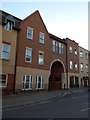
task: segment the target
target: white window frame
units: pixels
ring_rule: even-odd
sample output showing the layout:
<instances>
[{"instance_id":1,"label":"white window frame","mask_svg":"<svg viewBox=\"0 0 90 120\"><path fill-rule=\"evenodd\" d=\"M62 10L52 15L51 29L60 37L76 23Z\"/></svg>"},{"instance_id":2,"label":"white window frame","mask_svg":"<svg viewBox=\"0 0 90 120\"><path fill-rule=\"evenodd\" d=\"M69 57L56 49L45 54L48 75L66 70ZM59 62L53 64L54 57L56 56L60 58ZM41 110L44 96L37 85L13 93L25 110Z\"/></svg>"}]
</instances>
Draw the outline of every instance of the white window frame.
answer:
<instances>
[{"instance_id":1,"label":"white window frame","mask_svg":"<svg viewBox=\"0 0 90 120\"><path fill-rule=\"evenodd\" d=\"M37 76L36 77L36 86L35 88L36 90L41 89L45 89L43 87L44 81L43 80L43 76ZM41 80L40 85L41 85L39 89L38 83L39 81L39 77L41 78Z\"/></svg>"},{"instance_id":2,"label":"white window frame","mask_svg":"<svg viewBox=\"0 0 90 120\"><path fill-rule=\"evenodd\" d=\"M1 59L5 60L9 60L10 58L10 45L6 43L3 43L2 46ZM3 50L5 44L6 45L9 47L9 51L8 52ZM8 58L3 57L3 52L9 53L8 54Z\"/></svg>"},{"instance_id":3,"label":"white window frame","mask_svg":"<svg viewBox=\"0 0 90 120\"><path fill-rule=\"evenodd\" d=\"M85 53L86 60L88 60L88 53Z\"/></svg>"},{"instance_id":4,"label":"white window frame","mask_svg":"<svg viewBox=\"0 0 90 120\"><path fill-rule=\"evenodd\" d=\"M55 47L56 49L55 42L57 41L53 40L52 42L53 48L53 52L55 52Z\"/></svg>"},{"instance_id":5,"label":"white window frame","mask_svg":"<svg viewBox=\"0 0 90 120\"><path fill-rule=\"evenodd\" d=\"M28 63L32 63L32 48L28 47L26 47L25 56L25 62ZM26 60L27 56L26 58L27 54L26 56L27 49L31 51L31 56L28 57L30 57L30 61L28 61Z\"/></svg>"},{"instance_id":6,"label":"white window frame","mask_svg":"<svg viewBox=\"0 0 90 120\"><path fill-rule=\"evenodd\" d=\"M86 64L86 71L88 74L88 64Z\"/></svg>"},{"instance_id":7,"label":"white window frame","mask_svg":"<svg viewBox=\"0 0 90 120\"><path fill-rule=\"evenodd\" d=\"M69 48L70 53L73 53L73 50L71 46Z\"/></svg>"},{"instance_id":8,"label":"white window frame","mask_svg":"<svg viewBox=\"0 0 90 120\"><path fill-rule=\"evenodd\" d=\"M64 46L61 42L61 54L64 54Z\"/></svg>"},{"instance_id":9,"label":"white window frame","mask_svg":"<svg viewBox=\"0 0 90 120\"><path fill-rule=\"evenodd\" d=\"M39 65L43 65L44 63L44 51L39 50L38 55L38 63ZM41 64L39 61L40 57L40 53L43 55L42 60L43 58L43 62Z\"/></svg>"},{"instance_id":10,"label":"white window frame","mask_svg":"<svg viewBox=\"0 0 90 120\"><path fill-rule=\"evenodd\" d=\"M6 29L6 30L11 32L13 27L13 26L12 22L8 21L7 20L6 26L5 24L4 29Z\"/></svg>"},{"instance_id":11,"label":"white window frame","mask_svg":"<svg viewBox=\"0 0 90 120\"><path fill-rule=\"evenodd\" d=\"M75 63L75 70L78 70L78 65L79 64Z\"/></svg>"},{"instance_id":12,"label":"white window frame","mask_svg":"<svg viewBox=\"0 0 90 120\"><path fill-rule=\"evenodd\" d=\"M77 50L75 49L74 53L75 51L75 55L77 55Z\"/></svg>"},{"instance_id":13,"label":"white window frame","mask_svg":"<svg viewBox=\"0 0 90 120\"><path fill-rule=\"evenodd\" d=\"M6 75L6 85L4 86L1 85L0 88L6 88L7 86L8 75L4 73L0 73L0 75ZM1 79L0 79L1 82L3 80Z\"/></svg>"},{"instance_id":14,"label":"white window frame","mask_svg":"<svg viewBox=\"0 0 90 120\"><path fill-rule=\"evenodd\" d=\"M82 62L80 65L80 69L82 73L84 70L84 66Z\"/></svg>"},{"instance_id":15,"label":"white window frame","mask_svg":"<svg viewBox=\"0 0 90 120\"><path fill-rule=\"evenodd\" d=\"M27 28L27 39L33 40L31 39L33 39L33 28L32 28L28 26ZM29 34L28 29L31 29L32 31L32 33L30 35L32 37L29 37L28 33Z\"/></svg>"},{"instance_id":16,"label":"white window frame","mask_svg":"<svg viewBox=\"0 0 90 120\"><path fill-rule=\"evenodd\" d=\"M80 58L83 58L83 53L84 52L80 51Z\"/></svg>"},{"instance_id":17,"label":"white window frame","mask_svg":"<svg viewBox=\"0 0 90 120\"><path fill-rule=\"evenodd\" d=\"M40 32L39 37L39 42L43 44L44 44L45 40L45 34L42 32ZM41 35L43 35L43 38L41 38Z\"/></svg>"},{"instance_id":18,"label":"white window frame","mask_svg":"<svg viewBox=\"0 0 90 120\"><path fill-rule=\"evenodd\" d=\"M33 84L33 79L32 75L23 75L22 80L22 86L24 82L24 88L21 89L23 90L32 90L32 84L33 86L32 82ZM28 83L26 81L26 77L29 76L29 88L25 88L25 84ZM25 81L23 81L23 79L25 76Z\"/></svg>"},{"instance_id":19,"label":"white window frame","mask_svg":"<svg viewBox=\"0 0 90 120\"><path fill-rule=\"evenodd\" d=\"M73 61L71 59L70 64L70 70L74 69L73 68ZM72 63L72 64L71 65L71 63Z\"/></svg>"},{"instance_id":20,"label":"white window frame","mask_svg":"<svg viewBox=\"0 0 90 120\"><path fill-rule=\"evenodd\" d=\"M62 45L59 41L59 54L62 54Z\"/></svg>"},{"instance_id":21,"label":"white window frame","mask_svg":"<svg viewBox=\"0 0 90 120\"><path fill-rule=\"evenodd\" d=\"M64 52L64 45L61 43L55 40L53 40L52 43L52 51L58 54L62 54L63 56Z\"/></svg>"},{"instance_id":22,"label":"white window frame","mask_svg":"<svg viewBox=\"0 0 90 120\"><path fill-rule=\"evenodd\" d=\"M58 53L59 46L59 42L56 41L56 45L55 43L56 47L55 45L56 49L55 48L56 51L54 52Z\"/></svg>"}]
</instances>

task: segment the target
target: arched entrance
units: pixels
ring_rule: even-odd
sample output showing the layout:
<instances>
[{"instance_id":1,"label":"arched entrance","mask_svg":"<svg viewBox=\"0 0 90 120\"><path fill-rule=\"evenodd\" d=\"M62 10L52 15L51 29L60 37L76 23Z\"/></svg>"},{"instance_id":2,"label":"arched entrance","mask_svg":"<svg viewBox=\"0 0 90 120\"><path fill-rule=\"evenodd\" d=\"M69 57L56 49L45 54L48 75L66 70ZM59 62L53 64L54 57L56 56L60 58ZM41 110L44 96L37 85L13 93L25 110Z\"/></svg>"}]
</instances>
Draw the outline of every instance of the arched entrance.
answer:
<instances>
[{"instance_id":1,"label":"arched entrance","mask_svg":"<svg viewBox=\"0 0 90 120\"><path fill-rule=\"evenodd\" d=\"M57 90L62 88L62 78L64 71L64 69L62 63L59 61L54 61L51 67L51 73L49 79L49 89L52 90Z\"/></svg>"}]
</instances>

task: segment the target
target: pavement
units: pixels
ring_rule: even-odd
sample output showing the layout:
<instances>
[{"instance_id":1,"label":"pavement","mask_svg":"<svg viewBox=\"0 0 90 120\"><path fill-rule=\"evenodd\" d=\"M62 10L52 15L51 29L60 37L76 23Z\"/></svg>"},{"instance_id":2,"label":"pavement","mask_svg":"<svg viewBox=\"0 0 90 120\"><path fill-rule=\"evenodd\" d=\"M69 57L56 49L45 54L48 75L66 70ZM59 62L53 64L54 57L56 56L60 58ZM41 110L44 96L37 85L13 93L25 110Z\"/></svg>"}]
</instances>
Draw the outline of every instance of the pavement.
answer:
<instances>
[{"instance_id":1,"label":"pavement","mask_svg":"<svg viewBox=\"0 0 90 120\"><path fill-rule=\"evenodd\" d=\"M71 88L67 90L59 90L45 91L36 91L22 92L17 94L7 95L6 96L2 96L2 109L12 108L26 105L30 105L31 103L31 105L36 103L43 102L43 101L55 99L59 97L60 98L61 98L69 94L73 94L75 93L87 91L87 88Z\"/></svg>"}]
</instances>

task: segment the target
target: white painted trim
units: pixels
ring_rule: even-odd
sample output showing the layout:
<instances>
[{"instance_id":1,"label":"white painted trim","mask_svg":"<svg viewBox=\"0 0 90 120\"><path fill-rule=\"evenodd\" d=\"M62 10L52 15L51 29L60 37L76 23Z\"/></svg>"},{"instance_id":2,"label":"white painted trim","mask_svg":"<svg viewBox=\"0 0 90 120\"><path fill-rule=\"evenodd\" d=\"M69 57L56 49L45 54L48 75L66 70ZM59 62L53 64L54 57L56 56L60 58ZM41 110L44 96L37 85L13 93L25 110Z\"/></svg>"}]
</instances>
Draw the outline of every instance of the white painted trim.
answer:
<instances>
[{"instance_id":1,"label":"white painted trim","mask_svg":"<svg viewBox=\"0 0 90 120\"><path fill-rule=\"evenodd\" d=\"M10 58L10 49L11 45L7 43L2 43L2 46L1 57L2 60L9 60ZM9 47L9 52L8 50L9 54L9 58L4 58L2 57L3 47L4 45L8 45Z\"/></svg>"},{"instance_id":2,"label":"white painted trim","mask_svg":"<svg viewBox=\"0 0 90 120\"><path fill-rule=\"evenodd\" d=\"M54 62L58 61L62 64L64 71L65 74L66 72L65 67L63 62L61 60L57 59L53 60L53 61L50 66L50 75L51 73L51 68Z\"/></svg>"},{"instance_id":3,"label":"white painted trim","mask_svg":"<svg viewBox=\"0 0 90 120\"><path fill-rule=\"evenodd\" d=\"M45 65L44 64L44 51L39 50L38 53L38 65ZM39 56L41 52L43 55L43 63L41 64L39 62Z\"/></svg>"},{"instance_id":4,"label":"white painted trim","mask_svg":"<svg viewBox=\"0 0 90 120\"><path fill-rule=\"evenodd\" d=\"M6 25L4 27L4 29L10 32L12 31L13 27L13 26L12 22L7 21ZM9 30L10 22L11 24L11 30ZM8 28L6 28L6 26L8 24Z\"/></svg>"},{"instance_id":5,"label":"white painted trim","mask_svg":"<svg viewBox=\"0 0 90 120\"><path fill-rule=\"evenodd\" d=\"M37 85L35 89L37 90L40 89L44 89L42 85L43 81L43 76L38 76L40 75L36 76L37 83L35 84ZM38 78L41 77L41 85L39 89L38 87Z\"/></svg>"},{"instance_id":6,"label":"white painted trim","mask_svg":"<svg viewBox=\"0 0 90 120\"><path fill-rule=\"evenodd\" d=\"M29 61L27 61L26 58L26 49L25 52L25 62L28 63L32 63L32 52L32 48L28 47L25 48L28 49L31 51L31 58L30 56L31 60Z\"/></svg>"},{"instance_id":7,"label":"white painted trim","mask_svg":"<svg viewBox=\"0 0 90 120\"><path fill-rule=\"evenodd\" d=\"M45 40L45 34L42 32L40 32L39 35L39 43L44 44ZM41 42L40 39L40 34L43 34L44 36L44 42Z\"/></svg>"},{"instance_id":8,"label":"white painted trim","mask_svg":"<svg viewBox=\"0 0 90 120\"><path fill-rule=\"evenodd\" d=\"M31 77L29 79L29 84L30 82L29 87L28 89L26 88L27 89L23 88L21 89L23 90L32 90L32 88L30 86L31 83L32 85L31 78L32 75L24 75L22 77L22 86L23 84L23 77L25 76L25 82L24 83L26 83L26 76L27 76ZM33 81L33 76L32 79Z\"/></svg>"},{"instance_id":9,"label":"white painted trim","mask_svg":"<svg viewBox=\"0 0 90 120\"><path fill-rule=\"evenodd\" d=\"M28 26L27 27L27 32L28 34L28 29L32 29L32 38L29 38L27 34L27 39L32 40L33 40L33 28L32 28Z\"/></svg>"}]
</instances>

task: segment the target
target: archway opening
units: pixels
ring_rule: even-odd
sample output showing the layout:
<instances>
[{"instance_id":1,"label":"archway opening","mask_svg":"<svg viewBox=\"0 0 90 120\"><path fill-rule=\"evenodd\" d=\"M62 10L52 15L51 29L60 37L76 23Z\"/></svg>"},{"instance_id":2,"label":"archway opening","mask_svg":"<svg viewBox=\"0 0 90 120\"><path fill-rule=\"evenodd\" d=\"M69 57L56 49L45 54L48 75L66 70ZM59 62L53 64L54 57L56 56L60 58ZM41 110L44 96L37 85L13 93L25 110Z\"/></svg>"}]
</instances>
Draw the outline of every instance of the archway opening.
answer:
<instances>
[{"instance_id":1,"label":"archway opening","mask_svg":"<svg viewBox=\"0 0 90 120\"><path fill-rule=\"evenodd\" d=\"M51 73L49 79L49 89L51 90L55 90L62 89L62 78L64 71L64 69L62 63L60 61L56 61L52 64L51 69Z\"/></svg>"}]
</instances>

